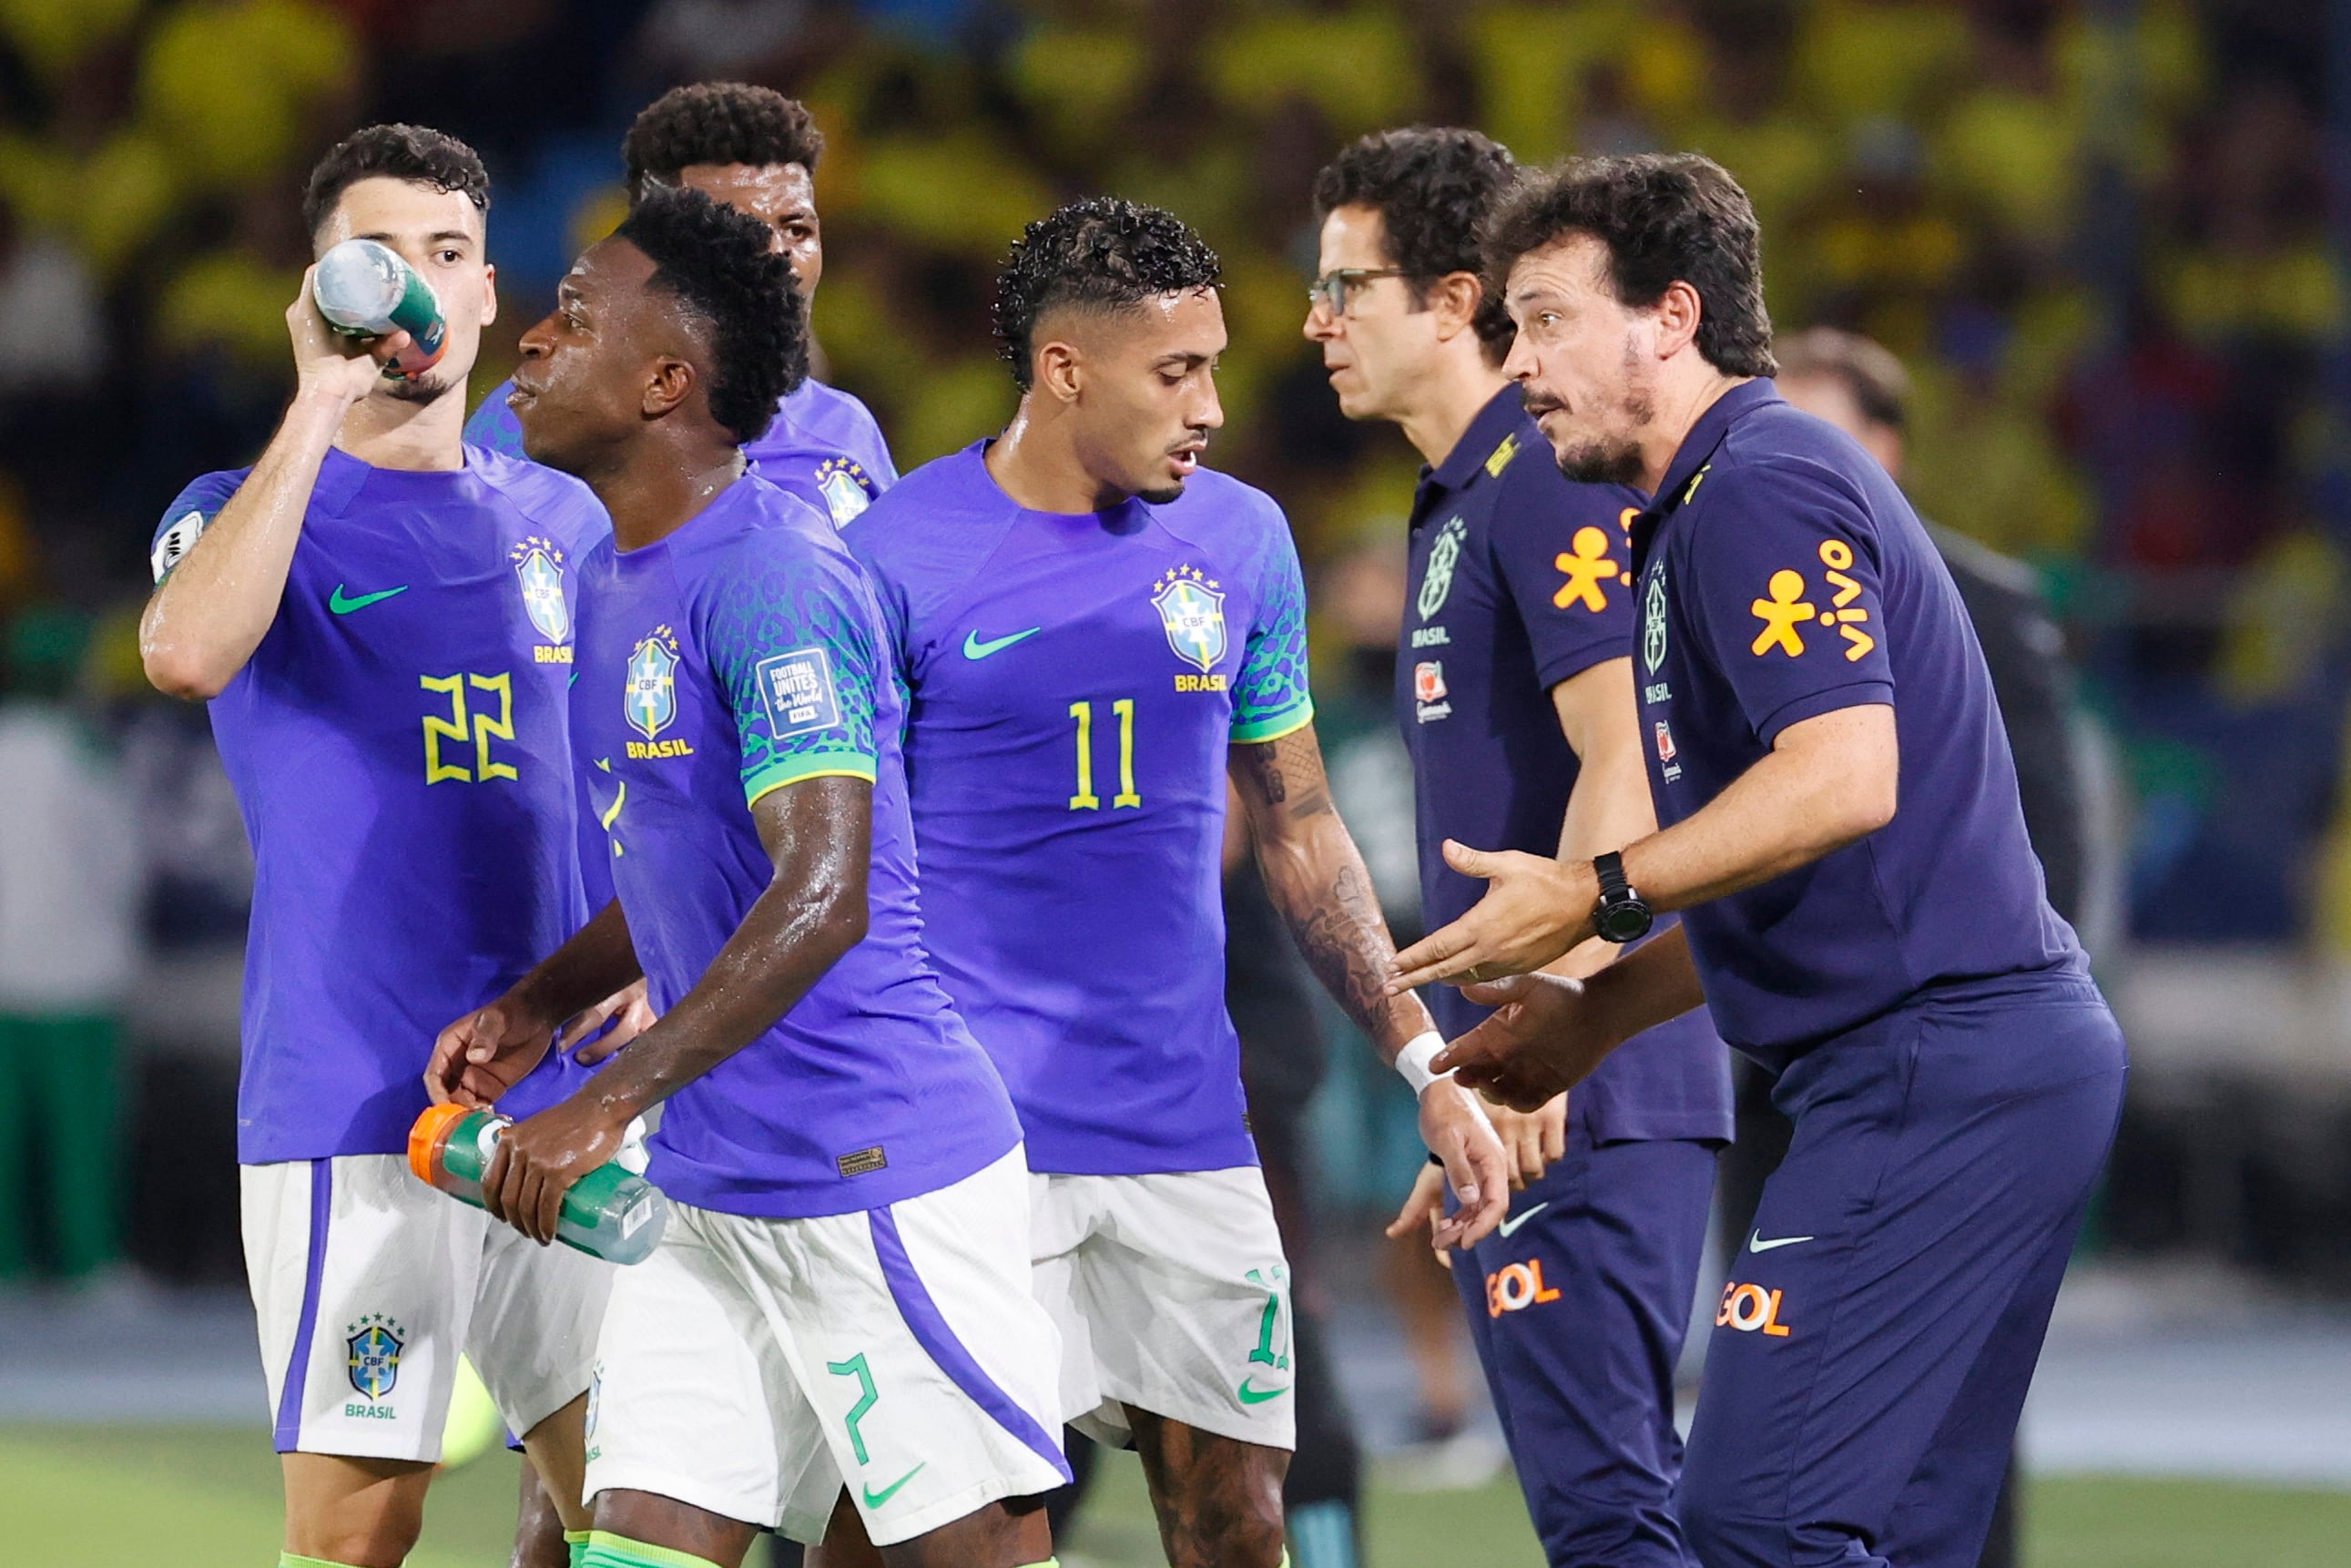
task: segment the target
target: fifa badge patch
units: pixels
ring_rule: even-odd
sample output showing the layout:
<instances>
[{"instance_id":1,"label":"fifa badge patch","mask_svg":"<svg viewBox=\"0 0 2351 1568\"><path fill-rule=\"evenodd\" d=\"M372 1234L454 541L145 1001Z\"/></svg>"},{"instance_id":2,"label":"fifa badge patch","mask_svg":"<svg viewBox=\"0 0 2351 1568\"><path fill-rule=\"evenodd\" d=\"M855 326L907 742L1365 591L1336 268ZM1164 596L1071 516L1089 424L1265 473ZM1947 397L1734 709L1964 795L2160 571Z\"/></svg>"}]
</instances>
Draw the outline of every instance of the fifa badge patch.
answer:
<instances>
[{"instance_id":1,"label":"fifa badge patch","mask_svg":"<svg viewBox=\"0 0 2351 1568\"><path fill-rule=\"evenodd\" d=\"M836 530L843 528L867 509L879 491L859 463L843 455L825 459L816 470L816 483Z\"/></svg>"},{"instance_id":2,"label":"fifa badge patch","mask_svg":"<svg viewBox=\"0 0 2351 1568\"><path fill-rule=\"evenodd\" d=\"M384 1314L370 1314L347 1326L347 1370L351 1387L372 1402L391 1395L396 1385L404 1338L401 1325Z\"/></svg>"},{"instance_id":3,"label":"fifa badge patch","mask_svg":"<svg viewBox=\"0 0 2351 1568\"><path fill-rule=\"evenodd\" d=\"M531 624L549 643L568 643L573 627L564 591L564 556L561 549L549 539L533 536L521 540L509 551L509 559L518 580L524 609Z\"/></svg>"},{"instance_id":4,"label":"fifa badge patch","mask_svg":"<svg viewBox=\"0 0 2351 1568\"><path fill-rule=\"evenodd\" d=\"M659 735L676 717L675 673L680 661L676 635L664 624L636 644L625 666L624 708L627 723L649 740Z\"/></svg>"},{"instance_id":5,"label":"fifa badge patch","mask_svg":"<svg viewBox=\"0 0 2351 1568\"><path fill-rule=\"evenodd\" d=\"M756 665L756 674L768 714L771 733L778 741L840 725L841 711L827 649L814 646L768 657Z\"/></svg>"},{"instance_id":6,"label":"fifa badge patch","mask_svg":"<svg viewBox=\"0 0 2351 1568\"><path fill-rule=\"evenodd\" d=\"M1206 577L1197 568L1187 564L1174 568L1154 584L1153 604L1159 613L1168 643L1176 654L1206 674L1224 656L1228 645L1223 606L1225 597L1216 580Z\"/></svg>"}]
</instances>

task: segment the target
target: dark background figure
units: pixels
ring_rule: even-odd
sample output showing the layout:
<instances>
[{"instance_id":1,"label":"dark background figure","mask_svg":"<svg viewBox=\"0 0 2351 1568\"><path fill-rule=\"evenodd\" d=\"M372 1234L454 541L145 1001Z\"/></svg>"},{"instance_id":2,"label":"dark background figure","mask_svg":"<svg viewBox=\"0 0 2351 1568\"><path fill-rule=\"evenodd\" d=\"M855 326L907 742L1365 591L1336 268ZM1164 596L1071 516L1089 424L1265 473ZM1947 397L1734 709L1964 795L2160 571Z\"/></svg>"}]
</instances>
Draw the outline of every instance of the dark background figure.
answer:
<instances>
[{"instance_id":1,"label":"dark background figure","mask_svg":"<svg viewBox=\"0 0 2351 1568\"><path fill-rule=\"evenodd\" d=\"M2079 921L2085 882L2086 795L2073 730L2074 682L2062 635L2033 569L1930 520L1928 527L1959 591L1984 654L2015 762L2028 837L2043 865L2050 904L2069 922ZM1857 439L1898 483L1903 476L1909 380L1900 361L1879 343L1834 328L1813 328L1776 341L1781 393L1797 407L1835 424ZM1734 1257L1747 1239L1763 1183L1788 1150L1791 1124L1771 1103L1772 1079L1742 1057L1736 1060L1738 1137L1722 1160L1718 1213L1726 1253ZM2012 1457L1980 1568L2016 1568L2019 1467Z\"/></svg>"}]
</instances>

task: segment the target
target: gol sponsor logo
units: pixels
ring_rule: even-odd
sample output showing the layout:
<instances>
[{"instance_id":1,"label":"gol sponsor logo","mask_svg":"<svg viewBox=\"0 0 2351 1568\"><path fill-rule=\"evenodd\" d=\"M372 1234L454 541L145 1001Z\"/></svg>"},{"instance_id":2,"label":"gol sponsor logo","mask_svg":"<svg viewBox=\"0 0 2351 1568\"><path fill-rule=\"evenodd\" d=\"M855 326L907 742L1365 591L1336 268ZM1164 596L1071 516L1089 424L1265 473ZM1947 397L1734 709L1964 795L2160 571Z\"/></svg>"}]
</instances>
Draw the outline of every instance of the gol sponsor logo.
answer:
<instances>
[{"instance_id":1,"label":"gol sponsor logo","mask_svg":"<svg viewBox=\"0 0 2351 1568\"><path fill-rule=\"evenodd\" d=\"M1792 1329L1779 1321L1783 1293L1778 1290L1767 1290L1755 1284L1727 1283L1714 1321L1717 1327L1728 1327L1742 1333L1761 1333L1771 1337L1788 1337Z\"/></svg>"},{"instance_id":2,"label":"gol sponsor logo","mask_svg":"<svg viewBox=\"0 0 2351 1568\"><path fill-rule=\"evenodd\" d=\"M1507 1265L1486 1278L1487 1300L1489 1317L1498 1318L1504 1313L1558 1300L1562 1292L1544 1284L1540 1259Z\"/></svg>"}]
</instances>

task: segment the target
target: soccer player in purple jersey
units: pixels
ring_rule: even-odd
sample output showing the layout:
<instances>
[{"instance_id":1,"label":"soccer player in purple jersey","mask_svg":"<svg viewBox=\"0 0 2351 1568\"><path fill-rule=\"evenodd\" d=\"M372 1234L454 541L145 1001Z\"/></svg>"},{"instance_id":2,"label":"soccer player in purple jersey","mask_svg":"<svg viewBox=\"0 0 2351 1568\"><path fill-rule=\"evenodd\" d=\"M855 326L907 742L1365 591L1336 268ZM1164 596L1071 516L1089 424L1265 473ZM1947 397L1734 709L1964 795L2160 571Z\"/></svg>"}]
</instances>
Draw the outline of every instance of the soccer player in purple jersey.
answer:
<instances>
[{"instance_id":1,"label":"soccer player in purple jersey","mask_svg":"<svg viewBox=\"0 0 2351 1568\"><path fill-rule=\"evenodd\" d=\"M1319 977L1421 1094L1421 1126L1462 1200L1439 1239L1467 1243L1493 1229L1508 1200L1507 1158L1474 1095L1422 1070L1437 1037L1420 1001L1382 994L1391 943L1357 849L1333 810L1311 717L1300 567L1284 517L1271 498L1200 465L1221 414L1213 371L1226 342L1214 253L1171 214L1119 199L1077 202L1029 226L1000 277L996 326L1022 401L1005 433L912 473L843 533L876 577L910 698L906 761L924 870L927 949L1019 1109L1034 1171L1037 1287L1063 1332L1062 1403L1082 1431L1141 1449L1171 1564L1272 1568L1284 1555L1280 1485L1293 1439L1287 1269L1244 1113L1237 1039L1224 1007L1220 866L1228 778L1244 806L1267 887Z\"/></svg>"},{"instance_id":2,"label":"soccer player in purple jersey","mask_svg":"<svg viewBox=\"0 0 2351 1568\"><path fill-rule=\"evenodd\" d=\"M1854 439L1778 396L1752 207L1731 177L1697 154L1578 160L1521 183L1491 221L1489 260L1519 331L1506 365L1571 478L1635 484L1656 497L1634 526L1639 696L1659 831L1592 860L1496 852L1456 862L1491 885L1473 911L1400 956L1395 984L1517 977L1468 991L1500 1009L1440 1058L1522 1108L1583 1079L1623 1040L1703 1001L1725 1038L1771 1072L1794 1133L1722 1293L1677 1504L1696 1556L1709 1568L1973 1568L2067 1258L2119 1114L2126 1049L2071 929L2048 904L1986 664L1950 575L1897 486ZM1595 934L1625 941L1675 908L1681 926L1583 981L1530 972Z\"/></svg>"},{"instance_id":3,"label":"soccer player in purple jersey","mask_svg":"<svg viewBox=\"0 0 2351 1568\"><path fill-rule=\"evenodd\" d=\"M1589 858L1655 831L1631 672L1634 617L1624 522L1646 503L1635 490L1565 479L1500 366L1513 334L1508 314L1479 280L1479 226L1517 172L1509 152L1471 130L1415 128L1360 139L1318 176L1322 270L1303 329L1322 349L1343 413L1396 423L1426 459L1410 512L1411 599L1398 648L1396 707L1414 768L1424 913L1432 927L1466 913L1483 885L1447 862L1448 843ZM1674 1423L1674 1375L1687 1332L1714 1185L1716 1153L1732 1134L1728 1051L1699 1011L1630 1041L1577 1090L1527 1118L1502 1110L1497 1125L1520 1150L1525 1184L1494 1237L1447 1257L1547 1560L1625 1568L1682 1568L1689 1560L1669 1503L1682 1448ZM1447 1034L1463 1034L1488 1011L1439 987L1429 1005ZM1562 960L1564 973L1590 974L1618 952L1593 940ZM1441 1206L1427 1175L1396 1229Z\"/></svg>"},{"instance_id":4,"label":"soccer player in purple jersey","mask_svg":"<svg viewBox=\"0 0 2351 1568\"><path fill-rule=\"evenodd\" d=\"M654 190L695 189L769 225L774 248L790 262L802 298L812 302L823 271L823 248L813 180L825 142L804 105L768 88L735 83L706 83L674 89L640 113L622 143L627 193L632 204ZM858 398L809 377L782 397L765 429L743 444L752 472L818 505L840 528L897 479L888 448L870 412ZM467 440L520 456L521 429L507 402L511 381L485 397L467 427Z\"/></svg>"},{"instance_id":5,"label":"soccer player in purple jersey","mask_svg":"<svg viewBox=\"0 0 2351 1568\"><path fill-rule=\"evenodd\" d=\"M501 998L444 1031L432 1068L437 1093L478 1102L532 1068L559 1020L642 973L663 1016L576 1092L507 1133L484 1182L490 1211L544 1243L572 1181L612 1156L632 1118L663 1103L647 1174L672 1199L670 1228L651 1259L620 1274L598 1352L587 1479L596 1524L582 1560L592 1568L735 1568L761 1528L814 1541L841 1507L904 1568L1011 1568L1047 1558L1042 1509L1020 1503L1069 1479L1059 1447L1054 1329L1029 1287L1027 1170L1010 1101L925 958L887 630L869 584L823 514L747 471L739 446L807 365L803 309L758 224L694 192L651 194L565 278L556 311L525 335L516 397L532 459L588 479L615 527L584 561L572 739L607 834L618 899Z\"/></svg>"},{"instance_id":6,"label":"soccer player in purple jersey","mask_svg":"<svg viewBox=\"0 0 2351 1568\"><path fill-rule=\"evenodd\" d=\"M569 477L461 444L465 380L496 304L484 245L488 179L470 148L432 130L376 125L335 147L310 175L303 213L318 251L359 235L391 246L434 287L448 325L443 358L412 380L378 373L403 333L362 352L329 330L305 287L287 310L298 387L281 426L252 469L199 477L166 512L152 549L157 587L141 628L147 675L167 694L210 700L213 726L256 855L256 881L246 977L238 1125L245 1243L287 1492L286 1563L394 1568L415 1542L460 1353L466 1354L577 1527L585 1392L611 1269L577 1252L544 1252L413 1179L401 1157L410 1124L428 1102L417 1071L441 1023L497 994L584 920L566 712L579 558L606 528L591 495ZM559 1061L514 1085L507 1105L524 1113L560 1094L570 1068Z\"/></svg>"}]
</instances>

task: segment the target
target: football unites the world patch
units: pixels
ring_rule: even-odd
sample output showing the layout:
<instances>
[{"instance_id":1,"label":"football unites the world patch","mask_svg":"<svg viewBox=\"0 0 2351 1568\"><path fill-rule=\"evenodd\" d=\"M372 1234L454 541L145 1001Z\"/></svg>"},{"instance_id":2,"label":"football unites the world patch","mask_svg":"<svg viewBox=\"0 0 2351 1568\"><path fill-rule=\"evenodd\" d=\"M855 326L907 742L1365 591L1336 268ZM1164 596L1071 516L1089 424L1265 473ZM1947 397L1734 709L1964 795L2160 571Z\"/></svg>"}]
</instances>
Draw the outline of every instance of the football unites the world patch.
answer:
<instances>
[{"instance_id":1,"label":"football unites the world patch","mask_svg":"<svg viewBox=\"0 0 2351 1568\"><path fill-rule=\"evenodd\" d=\"M158 538L151 555L151 565L154 581L160 585L193 548L210 522L202 511L192 509L178 518Z\"/></svg>"},{"instance_id":2,"label":"football unites the world patch","mask_svg":"<svg viewBox=\"0 0 2351 1568\"><path fill-rule=\"evenodd\" d=\"M813 646L768 657L756 666L756 674L773 736L778 741L837 727L841 722L841 708L828 650Z\"/></svg>"}]
</instances>

